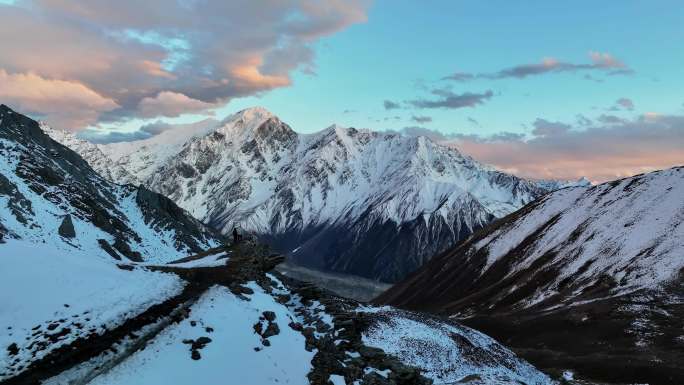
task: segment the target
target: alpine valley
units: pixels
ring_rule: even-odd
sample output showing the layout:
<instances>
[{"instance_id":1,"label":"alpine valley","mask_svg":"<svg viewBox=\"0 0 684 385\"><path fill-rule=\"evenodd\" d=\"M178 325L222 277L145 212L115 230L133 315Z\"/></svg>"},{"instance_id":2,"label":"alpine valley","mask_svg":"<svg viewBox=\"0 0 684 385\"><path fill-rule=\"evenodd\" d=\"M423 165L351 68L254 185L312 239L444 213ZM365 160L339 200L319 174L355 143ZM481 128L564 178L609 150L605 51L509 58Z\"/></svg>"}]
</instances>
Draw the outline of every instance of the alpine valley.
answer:
<instances>
[{"instance_id":1,"label":"alpine valley","mask_svg":"<svg viewBox=\"0 0 684 385\"><path fill-rule=\"evenodd\" d=\"M413 137L333 126L314 134L299 134L264 108L251 108L232 115L219 124L183 130L170 130L145 140L98 145L78 139L69 133L45 128L49 135L80 154L102 175L117 183L138 183L171 199L204 223L226 234L236 226L285 253L293 263L315 269L355 275L388 282L397 281L424 264L430 257L448 248L494 220L509 214L549 191L572 184L589 184L586 180L573 183L528 181L496 170L460 153L457 149L438 144L425 137Z\"/></svg>"},{"instance_id":2,"label":"alpine valley","mask_svg":"<svg viewBox=\"0 0 684 385\"><path fill-rule=\"evenodd\" d=\"M555 382L491 338L465 326L433 316L386 307L376 307L337 297L271 270L284 259L253 239L231 244L163 196L141 187L113 184L90 167L82 157L47 136L38 123L1 104L0 109L0 345L0 385L51 384L238 384L243 385L290 384L419 385L460 383L549 385ZM100 156L97 147L88 154Z\"/></svg>"}]
</instances>

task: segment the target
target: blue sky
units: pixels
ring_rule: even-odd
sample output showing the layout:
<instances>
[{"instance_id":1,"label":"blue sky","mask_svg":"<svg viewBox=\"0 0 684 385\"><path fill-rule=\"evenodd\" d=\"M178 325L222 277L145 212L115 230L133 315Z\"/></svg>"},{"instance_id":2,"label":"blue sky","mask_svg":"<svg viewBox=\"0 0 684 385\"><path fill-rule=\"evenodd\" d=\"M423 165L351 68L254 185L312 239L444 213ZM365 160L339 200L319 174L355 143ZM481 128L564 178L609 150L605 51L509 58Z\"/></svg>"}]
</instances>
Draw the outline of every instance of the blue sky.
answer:
<instances>
[{"instance_id":1,"label":"blue sky","mask_svg":"<svg viewBox=\"0 0 684 385\"><path fill-rule=\"evenodd\" d=\"M684 4L676 0L575 1L445 0L441 1L337 0L200 0L94 1L0 0L0 101L58 128L79 132L81 136L100 142L138 139L211 117L218 119L250 106L264 106L301 133L316 132L332 124L426 136L506 171L532 178L574 178L587 175L596 182L684 163Z\"/></svg>"},{"instance_id":2,"label":"blue sky","mask_svg":"<svg viewBox=\"0 0 684 385\"><path fill-rule=\"evenodd\" d=\"M593 117L601 115L621 97L634 100L635 110L620 112L625 117L645 112L680 113L684 102L684 57L684 11L681 3L673 1L632 1L616 2L578 1L571 7L548 1L449 1L424 3L411 1L378 1L371 6L367 23L354 25L318 43L316 47L316 75L294 74L293 86L272 91L260 97L250 97L233 101L220 111L221 115L250 105L264 105L302 132L316 131L332 123L378 129L395 129L418 124L410 120L411 116L430 116L434 121L422 125L445 132L492 134L501 131L528 133L535 118L574 122L578 113ZM623 76L608 76L592 71L572 73L551 73L519 79L482 80L461 83L439 80L454 72L493 72L520 64L537 63L547 56L574 63L589 63L589 51L608 53L634 70L634 74ZM386 111L382 104L384 100L402 101L428 95L424 88L452 87L456 93L493 91L496 95L483 104L473 108L423 110L412 108ZM601 82L583 79L587 73ZM383 120L400 115L400 120Z\"/></svg>"}]
</instances>

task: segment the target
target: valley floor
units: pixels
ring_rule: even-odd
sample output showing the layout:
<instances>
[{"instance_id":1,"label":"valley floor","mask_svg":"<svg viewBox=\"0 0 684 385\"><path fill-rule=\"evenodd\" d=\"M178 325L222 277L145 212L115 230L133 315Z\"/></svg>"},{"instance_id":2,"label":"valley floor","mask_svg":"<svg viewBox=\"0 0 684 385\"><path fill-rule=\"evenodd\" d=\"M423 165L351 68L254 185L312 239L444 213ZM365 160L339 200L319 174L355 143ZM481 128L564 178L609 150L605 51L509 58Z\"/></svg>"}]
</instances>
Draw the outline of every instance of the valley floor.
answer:
<instances>
[{"instance_id":1,"label":"valley floor","mask_svg":"<svg viewBox=\"0 0 684 385\"><path fill-rule=\"evenodd\" d=\"M294 279L307 282L310 282L339 296L365 302L367 302L375 298L383 292L391 287L391 284L376 281L361 277L345 274L339 274L312 269L286 262L278 265L276 269L283 274Z\"/></svg>"}]
</instances>

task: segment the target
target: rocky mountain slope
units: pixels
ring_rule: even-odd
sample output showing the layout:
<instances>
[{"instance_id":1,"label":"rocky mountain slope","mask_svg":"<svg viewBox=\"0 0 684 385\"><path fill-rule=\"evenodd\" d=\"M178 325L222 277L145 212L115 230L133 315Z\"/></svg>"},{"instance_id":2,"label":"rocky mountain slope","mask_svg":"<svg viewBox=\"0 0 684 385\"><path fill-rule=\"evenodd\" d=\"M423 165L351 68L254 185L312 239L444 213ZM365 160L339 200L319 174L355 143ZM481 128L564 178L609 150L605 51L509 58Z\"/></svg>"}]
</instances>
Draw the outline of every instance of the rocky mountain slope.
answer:
<instances>
[{"instance_id":1,"label":"rocky mountain slope","mask_svg":"<svg viewBox=\"0 0 684 385\"><path fill-rule=\"evenodd\" d=\"M233 383L247 385L282 383L397 385L462 382L473 384L552 384L550 379L491 338L456 323L386 307L377 308L334 297L311 286L269 271L284 259L251 239L230 246L165 197L142 188L114 184L97 174L80 156L49 138L34 121L0 105L0 304L0 384L103 384L122 383L155 384ZM425 360L439 355L449 360Z\"/></svg>"},{"instance_id":2,"label":"rocky mountain slope","mask_svg":"<svg viewBox=\"0 0 684 385\"><path fill-rule=\"evenodd\" d=\"M534 363L549 370L573 369L582 376L596 380L624 383L684 383L684 339L684 206L684 167L677 167L585 188L568 188L549 194L497 222L451 249L435 257L423 268L381 296L377 301L412 309L431 311L457 318L503 340Z\"/></svg>"},{"instance_id":3,"label":"rocky mountain slope","mask_svg":"<svg viewBox=\"0 0 684 385\"><path fill-rule=\"evenodd\" d=\"M53 247L65 250L79 249L109 259L136 261L168 261L218 245L222 237L202 224L167 198L144 188L116 185L98 174L78 154L53 140L42 131L38 123L2 105L0 109L0 243L15 239L35 243L49 243Z\"/></svg>"},{"instance_id":4,"label":"rocky mountain slope","mask_svg":"<svg viewBox=\"0 0 684 385\"><path fill-rule=\"evenodd\" d=\"M282 252L287 252L294 263L319 269L352 274L387 281L398 280L421 265L429 258L497 218L512 212L558 185L551 183L541 185L500 172L481 164L451 148L441 146L424 137L410 137L332 126L318 133L307 135L299 134L263 108L251 108L229 117L211 132L197 131L187 134L168 132L145 141L99 146L101 153L114 160L91 159L91 164L118 182L130 182L131 178L118 171L123 168L149 188L168 196L199 219L225 233L237 225L247 232L256 234ZM72 148L80 152L95 153L79 143ZM57 138L68 145L75 142Z\"/></svg>"},{"instance_id":5,"label":"rocky mountain slope","mask_svg":"<svg viewBox=\"0 0 684 385\"><path fill-rule=\"evenodd\" d=\"M250 242L188 258L182 263L142 267L134 264L121 264L118 268L111 262L95 259L80 251L69 254L41 245L29 245L13 239L0 248L13 254L11 258L0 257L0 287L3 291L16 284L22 289L30 287L28 275L38 276L50 290L48 294L28 289L6 303L14 311L0 313L0 343L7 348L0 351L0 383L5 385L24 384L164 384L229 383L252 385L290 383L295 384L416 385L461 383L468 384L507 384L551 385L553 381L491 338L464 326L432 317L385 307L377 308L331 296L315 288L268 271L281 259L269 255L262 247ZM31 253L45 255L44 261L34 260Z\"/></svg>"}]
</instances>

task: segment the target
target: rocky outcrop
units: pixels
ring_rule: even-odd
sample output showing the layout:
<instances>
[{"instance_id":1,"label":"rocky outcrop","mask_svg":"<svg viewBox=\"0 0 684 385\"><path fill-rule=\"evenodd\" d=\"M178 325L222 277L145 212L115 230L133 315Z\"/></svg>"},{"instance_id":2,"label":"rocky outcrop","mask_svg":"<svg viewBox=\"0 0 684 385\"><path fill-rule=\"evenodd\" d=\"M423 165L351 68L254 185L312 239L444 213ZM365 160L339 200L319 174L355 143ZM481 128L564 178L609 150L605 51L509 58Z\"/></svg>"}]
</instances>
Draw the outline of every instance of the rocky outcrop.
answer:
<instances>
[{"instance_id":1,"label":"rocky outcrop","mask_svg":"<svg viewBox=\"0 0 684 385\"><path fill-rule=\"evenodd\" d=\"M58 229L58 232L60 236L71 239L76 237L76 234L71 216L67 214L63 219Z\"/></svg>"}]
</instances>

